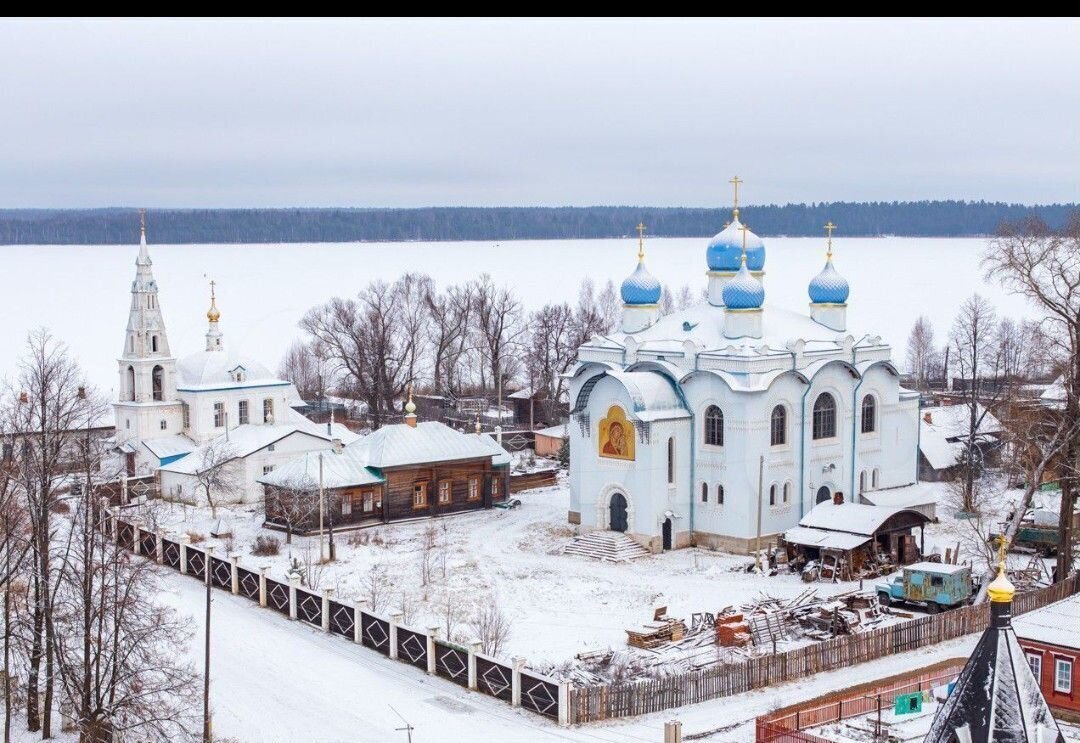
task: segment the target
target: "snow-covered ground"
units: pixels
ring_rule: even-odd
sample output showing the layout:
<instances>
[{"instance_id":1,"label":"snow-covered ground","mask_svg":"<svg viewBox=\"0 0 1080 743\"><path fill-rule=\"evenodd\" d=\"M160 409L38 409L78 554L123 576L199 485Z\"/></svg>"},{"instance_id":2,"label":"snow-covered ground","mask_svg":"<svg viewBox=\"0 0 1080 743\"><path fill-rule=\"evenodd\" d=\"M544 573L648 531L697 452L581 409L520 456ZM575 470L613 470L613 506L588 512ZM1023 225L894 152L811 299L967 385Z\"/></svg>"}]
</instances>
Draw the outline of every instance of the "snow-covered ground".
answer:
<instances>
[{"instance_id":1,"label":"snow-covered ground","mask_svg":"<svg viewBox=\"0 0 1080 743\"><path fill-rule=\"evenodd\" d=\"M657 743L662 740L665 720L682 719L685 735L701 734L699 739L737 743L753 740L753 718L782 706L812 699L835 690L914 669L942 660L967 657L978 637L974 636L817 676L793 683L633 719L562 729L543 719L448 682L426 676L421 670L386 659L367 649L261 609L242 598L215 591L212 624L212 700L215 733L243 743L386 743L407 740L399 713L414 727L413 743L460 743L495 740L511 743L541 743L558 740L585 743ZM170 591L162 599L191 616L193 635L191 653L201 671L204 591L197 583L172 575L165 580Z\"/></svg>"},{"instance_id":2,"label":"snow-covered ground","mask_svg":"<svg viewBox=\"0 0 1080 743\"><path fill-rule=\"evenodd\" d=\"M154 226L149 224L150 249L172 350L180 355L203 349L208 275L216 279L226 344L274 368L298 330L297 322L308 308L335 296L349 296L373 279L393 279L408 269L428 272L441 286L473 279L481 269L515 290L528 310L552 301L575 301L581 279L590 278L600 287L610 278L618 285L635 267L636 240L568 240L499 242L228 245L154 245ZM0 327L0 378L10 376L30 330L44 325L68 344L94 384L107 391L116 387L116 357L121 349L136 251L137 223L132 223L130 246L0 246L8 269L0 279L0 287L8 307L34 307L34 312L8 313ZM999 286L985 283L978 263L987 243L985 239L879 238L846 238L836 233L836 267L851 283L848 317L853 334L878 333L895 347L895 360L902 364L904 343L917 315L928 316L942 339L963 299L976 291L992 299L1001 315L1021 316L1030 312L1022 299L1005 295ZM807 283L824 265L823 238L767 238L767 303L805 313ZM705 288L705 238L657 238L646 241L649 270L675 292L685 283L696 290ZM42 301L41 283L25 279L34 276L49 276L48 301Z\"/></svg>"},{"instance_id":3,"label":"snow-covered ground","mask_svg":"<svg viewBox=\"0 0 1080 743\"><path fill-rule=\"evenodd\" d=\"M388 525L336 536L338 562L326 565L318 580L318 588L332 587L339 598L367 598L372 574L385 576L383 612L405 605L406 622L421 628L433 622L444 626L447 599L458 607L459 615L450 635L467 640L470 608L492 600L512 618L512 634L503 655L524 655L533 665L558 664L585 650L626 647L625 629L652 619L654 607L667 606L671 615L690 620L692 612L715 611L766 594L779 598L793 598L809 587L796 575L784 574L769 578L746 573L751 558L695 549L674 551L622 564L603 563L560 553L574 533L566 522L569 494L564 486L521 493L522 507L511 510L496 509L438 519ZM244 553L241 564L253 568L270 564L272 577L283 579L290 565L283 534L261 529L261 513L255 508L218 509L222 529L233 531L232 548ZM145 507L144 519L179 533L191 531L218 545L219 556L229 549L228 541L208 537L218 527L207 511L155 503ZM433 583L425 589L419 580L424 530L433 525L440 545L446 545L446 575L443 579L441 559L436 556ZM272 535L282 540L282 554L267 559L249 554L256 534ZM318 538L294 537L293 559L317 561ZM814 585L822 596L852 590L857 583L821 584Z\"/></svg>"},{"instance_id":4,"label":"snow-covered ground","mask_svg":"<svg viewBox=\"0 0 1080 743\"><path fill-rule=\"evenodd\" d=\"M751 558L696 549L674 551L622 564L603 563L560 553L574 533L565 520L570 493L562 486L521 493L522 507L510 510L495 509L437 519L387 525L335 535L338 561L318 567L318 537L296 537L290 549L282 533L261 529L262 515L258 507L221 508L216 521L207 510L156 503L127 510L130 514L141 513L144 521L173 531L174 537L187 531L218 546L215 553L241 552L241 564L252 569L269 564L271 577L283 580L293 561L311 565L310 578L317 588L333 588L340 599L369 598L375 581L378 611L404 610L407 624L420 628L436 623L458 641L470 639L469 615L478 607L493 601L512 619L512 633L501 654L525 656L534 667L558 666L582 651L626 648L625 629L651 619L655 607L668 606L669 614L689 621L694 612L713 612L766 595L789 600L812 586L822 597L856 589L858 582L804 584L799 576L783 572L773 578L745 572ZM939 523L927 527L927 548L930 553L961 544L961 561L975 558L978 545L970 522L953 518L946 485L925 483L909 488L917 497L939 499ZM432 528L438 545L432 552L432 578L428 586L421 585L424 535ZM274 558L251 555L251 545L259 534L281 540L281 553ZM993 498L1004 512L1020 492L1008 491ZM1014 567L1026 566L1027 556L1013 555ZM218 530L232 533L232 539L209 537ZM447 604L452 614L447 628Z\"/></svg>"}]
</instances>

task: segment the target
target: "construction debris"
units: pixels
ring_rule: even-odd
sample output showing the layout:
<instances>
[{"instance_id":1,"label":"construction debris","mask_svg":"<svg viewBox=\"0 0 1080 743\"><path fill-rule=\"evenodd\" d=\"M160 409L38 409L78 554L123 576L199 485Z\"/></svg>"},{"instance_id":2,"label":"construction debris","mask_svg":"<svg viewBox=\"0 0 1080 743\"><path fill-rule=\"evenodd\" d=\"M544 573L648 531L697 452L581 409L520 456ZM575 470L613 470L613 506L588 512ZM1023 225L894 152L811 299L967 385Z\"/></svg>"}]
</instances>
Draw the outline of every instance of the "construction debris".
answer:
<instances>
[{"instance_id":1,"label":"construction debris","mask_svg":"<svg viewBox=\"0 0 1080 743\"><path fill-rule=\"evenodd\" d=\"M653 649L669 642L676 642L682 640L687 633L687 629L683 620L667 617L665 606L654 610L654 621L645 623L639 627L625 630L628 636L627 643L633 647L644 649Z\"/></svg>"}]
</instances>

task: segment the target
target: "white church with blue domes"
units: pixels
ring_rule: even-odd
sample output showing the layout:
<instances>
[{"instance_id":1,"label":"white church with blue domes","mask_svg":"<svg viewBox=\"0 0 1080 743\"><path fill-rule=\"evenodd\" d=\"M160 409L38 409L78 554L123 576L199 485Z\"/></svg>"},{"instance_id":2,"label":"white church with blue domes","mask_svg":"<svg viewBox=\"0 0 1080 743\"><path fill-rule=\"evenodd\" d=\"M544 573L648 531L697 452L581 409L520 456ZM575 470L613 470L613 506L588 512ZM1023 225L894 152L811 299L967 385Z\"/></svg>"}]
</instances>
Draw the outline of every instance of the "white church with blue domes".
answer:
<instances>
[{"instance_id":1,"label":"white church with blue domes","mask_svg":"<svg viewBox=\"0 0 1080 743\"><path fill-rule=\"evenodd\" d=\"M850 330L845 319L850 286L833 265L830 222L826 266L808 283L809 312L798 313L765 304L765 243L739 221L737 195L732 220L706 247L707 301L661 317L661 282L647 270L640 236L637 267L621 286L623 309L620 329L609 335L594 337L579 348L577 364L571 372L570 478L571 502L568 520L584 529L621 531L653 551L693 546L750 552L759 534L764 542L793 527L818 503L829 501L861 502L864 492L913 484L917 480L918 393L901 388L890 345L866 329Z\"/></svg>"}]
</instances>

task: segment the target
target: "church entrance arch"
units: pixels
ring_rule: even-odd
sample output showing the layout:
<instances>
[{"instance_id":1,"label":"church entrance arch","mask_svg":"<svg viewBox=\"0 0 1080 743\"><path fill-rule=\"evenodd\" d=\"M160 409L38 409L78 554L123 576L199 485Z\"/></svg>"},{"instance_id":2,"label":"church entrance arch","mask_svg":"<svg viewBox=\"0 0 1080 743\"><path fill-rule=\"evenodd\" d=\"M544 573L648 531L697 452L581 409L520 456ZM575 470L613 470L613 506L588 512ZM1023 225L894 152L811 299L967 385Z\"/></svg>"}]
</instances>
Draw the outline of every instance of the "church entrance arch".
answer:
<instances>
[{"instance_id":1,"label":"church entrance arch","mask_svg":"<svg viewBox=\"0 0 1080 743\"><path fill-rule=\"evenodd\" d=\"M818 504L831 500L831 492L829 487L823 485L818 489L816 494L815 503Z\"/></svg>"},{"instance_id":2,"label":"church entrance arch","mask_svg":"<svg viewBox=\"0 0 1080 743\"><path fill-rule=\"evenodd\" d=\"M673 526L671 518L667 518L663 523L662 530L663 550L667 551L673 549L673 540L672 538Z\"/></svg>"},{"instance_id":3,"label":"church entrance arch","mask_svg":"<svg viewBox=\"0 0 1080 743\"><path fill-rule=\"evenodd\" d=\"M612 531L622 532L626 532L628 528L627 505L626 497L621 492L616 492L611 497L609 508L609 526Z\"/></svg>"}]
</instances>

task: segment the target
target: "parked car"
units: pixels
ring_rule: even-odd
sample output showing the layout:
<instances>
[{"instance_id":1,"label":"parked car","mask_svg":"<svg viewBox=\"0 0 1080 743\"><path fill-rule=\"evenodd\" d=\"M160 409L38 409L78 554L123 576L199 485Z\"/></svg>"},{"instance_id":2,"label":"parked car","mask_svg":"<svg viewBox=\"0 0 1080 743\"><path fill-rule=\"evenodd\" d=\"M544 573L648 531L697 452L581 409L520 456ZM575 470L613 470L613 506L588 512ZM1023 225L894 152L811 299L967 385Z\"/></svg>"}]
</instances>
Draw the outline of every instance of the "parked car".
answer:
<instances>
[{"instance_id":1,"label":"parked car","mask_svg":"<svg viewBox=\"0 0 1080 743\"><path fill-rule=\"evenodd\" d=\"M971 597L974 590L969 566L926 562L921 562L904 567L902 574L876 586L879 602L884 606L904 604L922 609L931 614L967 603Z\"/></svg>"}]
</instances>

